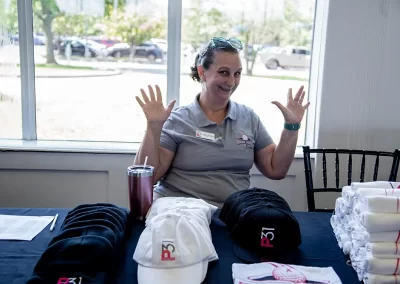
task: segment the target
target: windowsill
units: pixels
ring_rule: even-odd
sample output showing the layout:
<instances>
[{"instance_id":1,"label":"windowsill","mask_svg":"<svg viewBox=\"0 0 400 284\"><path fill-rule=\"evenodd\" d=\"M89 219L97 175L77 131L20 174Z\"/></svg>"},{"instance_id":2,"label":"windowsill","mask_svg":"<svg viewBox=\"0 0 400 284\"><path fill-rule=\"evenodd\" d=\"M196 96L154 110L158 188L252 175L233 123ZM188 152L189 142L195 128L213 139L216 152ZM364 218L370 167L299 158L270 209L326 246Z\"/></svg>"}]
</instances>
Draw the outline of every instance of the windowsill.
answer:
<instances>
[{"instance_id":1,"label":"windowsill","mask_svg":"<svg viewBox=\"0 0 400 284\"><path fill-rule=\"evenodd\" d=\"M139 149L141 143L115 142L101 142L79 141L45 141L41 140L33 141L15 140L7 139L1 140L0 138L0 151L6 152L7 151L13 152L14 151L21 152L19 151L34 152L54 152L77 153L93 153L116 154L135 154ZM301 146L297 146L295 154L295 159L303 159L303 151Z\"/></svg>"},{"instance_id":2,"label":"windowsill","mask_svg":"<svg viewBox=\"0 0 400 284\"><path fill-rule=\"evenodd\" d=\"M82 153L96 153L119 154L135 154L139 149L141 143L115 142L102 142L80 141L53 141L39 140L35 141L13 140L0 140L0 151L16 151L39 152L59 152Z\"/></svg>"}]
</instances>

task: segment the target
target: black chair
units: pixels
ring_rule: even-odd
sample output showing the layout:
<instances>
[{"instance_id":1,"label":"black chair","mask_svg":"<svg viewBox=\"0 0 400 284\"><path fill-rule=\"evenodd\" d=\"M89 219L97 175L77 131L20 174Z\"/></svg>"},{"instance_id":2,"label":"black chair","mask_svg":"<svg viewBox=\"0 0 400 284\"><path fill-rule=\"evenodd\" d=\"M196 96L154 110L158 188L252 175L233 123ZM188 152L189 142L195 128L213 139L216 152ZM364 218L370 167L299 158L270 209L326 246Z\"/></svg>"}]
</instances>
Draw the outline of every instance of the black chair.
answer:
<instances>
[{"instance_id":1,"label":"black chair","mask_svg":"<svg viewBox=\"0 0 400 284\"><path fill-rule=\"evenodd\" d=\"M315 204L314 193L319 192L341 192L343 187L340 187L339 172L339 154L348 154L347 185L350 185L352 181L353 159L353 155L362 155L360 177L359 181L364 183L365 167L365 156L376 156L374 167L373 181L377 180L379 165L379 157L392 157L392 164L390 173L388 177L388 181L396 181L399 168L400 155L400 151L398 148L393 152L373 151L357 150L335 149L312 149L308 146L303 146L305 172L307 199L309 212L333 212L335 209L316 209ZM313 153L317 153L322 154L322 158L323 188L314 188L310 154ZM326 154L335 154L335 174L336 188L327 188L327 177Z\"/></svg>"}]
</instances>

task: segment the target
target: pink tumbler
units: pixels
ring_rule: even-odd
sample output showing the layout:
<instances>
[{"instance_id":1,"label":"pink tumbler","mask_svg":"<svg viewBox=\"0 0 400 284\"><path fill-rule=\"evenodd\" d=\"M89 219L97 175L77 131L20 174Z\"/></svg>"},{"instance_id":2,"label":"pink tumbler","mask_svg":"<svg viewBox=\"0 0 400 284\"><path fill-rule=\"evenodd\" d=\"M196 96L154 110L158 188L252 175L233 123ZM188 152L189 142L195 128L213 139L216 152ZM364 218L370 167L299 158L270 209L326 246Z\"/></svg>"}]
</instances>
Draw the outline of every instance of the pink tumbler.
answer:
<instances>
[{"instance_id":1,"label":"pink tumbler","mask_svg":"<svg viewBox=\"0 0 400 284\"><path fill-rule=\"evenodd\" d=\"M132 219L139 220L144 220L146 215L152 204L153 200L153 179L154 167L148 165L144 166L138 165L128 166L127 172L129 191L129 200L130 212Z\"/></svg>"}]
</instances>

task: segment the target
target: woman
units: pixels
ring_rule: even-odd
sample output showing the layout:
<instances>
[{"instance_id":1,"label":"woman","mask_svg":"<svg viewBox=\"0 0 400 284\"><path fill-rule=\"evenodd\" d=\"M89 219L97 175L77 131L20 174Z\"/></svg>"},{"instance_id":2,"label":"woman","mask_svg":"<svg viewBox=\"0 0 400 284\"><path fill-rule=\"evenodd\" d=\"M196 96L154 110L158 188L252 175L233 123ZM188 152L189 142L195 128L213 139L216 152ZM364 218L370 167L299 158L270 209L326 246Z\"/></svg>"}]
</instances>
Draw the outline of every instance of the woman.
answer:
<instances>
[{"instance_id":1,"label":"woman","mask_svg":"<svg viewBox=\"0 0 400 284\"><path fill-rule=\"evenodd\" d=\"M280 141L277 146L272 140L259 118L252 109L229 100L240 83L242 67L239 55L242 45L238 39L213 38L200 54L196 57L191 77L201 83L202 89L191 105L179 107L172 111L175 101L171 102L166 108L163 106L161 93L159 87L155 85L155 92L150 85L148 94L141 88L142 98L136 97L147 119L147 127L145 136L135 160L135 164L142 164L147 156L149 164L155 167L154 183L159 182L154 191L155 198L166 196L179 196L200 198L221 208L228 196L236 191L250 188L250 170L254 163L263 175L271 179L283 179L286 175L294 157L298 136L299 127L309 103L302 105L305 94L302 86L293 98L289 88L287 105L285 106L278 102L273 102L282 112L285 122Z\"/></svg>"}]
</instances>

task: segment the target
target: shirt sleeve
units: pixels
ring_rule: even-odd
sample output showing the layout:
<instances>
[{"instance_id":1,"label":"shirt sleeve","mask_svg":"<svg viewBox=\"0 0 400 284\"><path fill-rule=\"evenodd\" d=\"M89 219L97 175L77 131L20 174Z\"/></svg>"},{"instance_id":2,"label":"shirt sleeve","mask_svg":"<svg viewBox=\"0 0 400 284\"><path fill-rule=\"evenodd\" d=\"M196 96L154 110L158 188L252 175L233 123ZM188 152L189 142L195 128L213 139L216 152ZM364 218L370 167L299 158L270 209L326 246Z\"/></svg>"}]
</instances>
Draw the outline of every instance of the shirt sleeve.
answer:
<instances>
[{"instance_id":1,"label":"shirt sleeve","mask_svg":"<svg viewBox=\"0 0 400 284\"><path fill-rule=\"evenodd\" d=\"M274 143L273 139L272 138L267 131L265 127L257 114L253 112L253 115L255 124L255 142L254 151L256 152Z\"/></svg>"},{"instance_id":2,"label":"shirt sleeve","mask_svg":"<svg viewBox=\"0 0 400 284\"><path fill-rule=\"evenodd\" d=\"M174 123L173 114L171 114L167 121L164 123L161 134L160 141L160 146L171 151L175 152L178 146L178 142L176 138L175 132L175 128Z\"/></svg>"}]
</instances>

